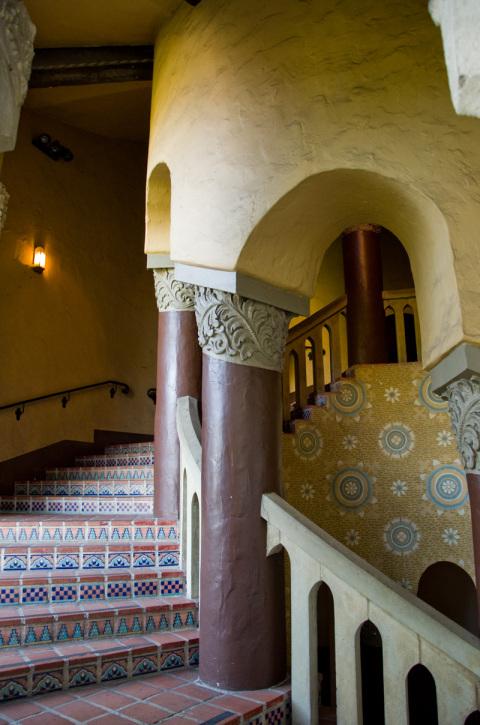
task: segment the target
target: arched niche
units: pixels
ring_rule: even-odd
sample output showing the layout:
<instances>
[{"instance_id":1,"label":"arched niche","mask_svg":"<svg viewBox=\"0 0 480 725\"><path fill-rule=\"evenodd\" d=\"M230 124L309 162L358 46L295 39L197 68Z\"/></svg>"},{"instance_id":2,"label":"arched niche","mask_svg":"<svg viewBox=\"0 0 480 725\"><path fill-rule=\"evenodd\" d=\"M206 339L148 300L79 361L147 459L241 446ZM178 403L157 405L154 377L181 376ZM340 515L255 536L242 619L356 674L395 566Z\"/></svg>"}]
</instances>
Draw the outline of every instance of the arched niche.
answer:
<instances>
[{"instance_id":1,"label":"arched niche","mask_svg":"<svg viewBox=\"0 0 480 725\"><path fill-rule=\"evenodd\" d=\"M409 725L438 725L438 718L436 688L435 680L429 670L421 664L417 664L411 668L407 676L408 709L409 719Z\"/></svg>"},{"instance_id":2,"label":"arched niche","mask_svg":"<svg viewBox=\"0 0 480 725\"><path fill-rule=\"evenodd\" d=\"M170 255L171 199L171 178L168 166L161 162L152 171L147 181L146 202L146 219L145 252L149 254L155 254Z\"/></svg>"},{"instance_id":3,"label":"arched niche","mask_svg":"<svg viewBox=\"0 0 480 725\"><path fill-rule=\"evenodd\" d=\"M478 609L475 584L466 571L454 563L446 561L439 561L429 566L420 577L417 594L418 597L475 635L479 636Z\"/></svg>"},{"instance_id":4,"label":"arched niche","mask_svg":"<svg viewBox=\"0 0 480 725\"><path fill-rule=\"evenodd\" d=\"M448 228L444 216L434 202L413 186L376 173L360 169L337 169L309 176L280 198L258 223L249 236L240 254L237 265L239 271L258 277L258 270L265 270L262 276L267 281L278 286L312 296L324 253L332 241L346 228L363 223L371 223L385 227L401 240L408 254L416 292L422 342L423 362L430 365L461 339L463 333L460 303Z\"/></svg>"},{"instance_id":5,"label":"arched niche","mask_svg":"<svg viewBox=\"0 0 480 725\"><path fill-rule=\"evenodd\" d=\"M383 647L381 634L375 624L368 619L362 624L357 633L357 650L360 654L362 699L362 715L364 724L379 725L385 725L384 702L383 657Z\"/></svg>"}]
</instances>

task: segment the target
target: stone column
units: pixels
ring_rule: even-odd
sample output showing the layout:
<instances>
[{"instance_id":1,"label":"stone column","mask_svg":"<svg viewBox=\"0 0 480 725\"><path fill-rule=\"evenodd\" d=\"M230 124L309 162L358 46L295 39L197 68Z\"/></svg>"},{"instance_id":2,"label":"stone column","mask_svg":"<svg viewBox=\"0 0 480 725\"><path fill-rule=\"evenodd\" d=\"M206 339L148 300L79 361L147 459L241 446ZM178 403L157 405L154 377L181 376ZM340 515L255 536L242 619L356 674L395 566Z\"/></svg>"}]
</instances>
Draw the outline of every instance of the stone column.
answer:
<instances>
[{"instance_id":1,"label":"stone column","mask_svg":"<svg viewBox=\"0 0 480 725\"><path fill-rule=\"evenodd\" d=\"M194 305L194 286L174 280L174 269L154 269L155 291L159 313L157 351L157 383L154 437L155 460L154 471L154 514L167 518L178 519L179 511L180 463L179 444L176 425L176 410L177 398L188 395L200 400L201 394L201 350L198 344Z\"/></svg>"},{"instance_id":2,"label":"stone column","mask_svg":"<svg viewBox=\"0 0 480 725\"><path fill-rule=\"evenodd\" d=\"M204 682L217 687L236 690L264 688L279 682L285 675L285 638L283 560L282 555L266 556L266 525L259 514L263 492L278 491L280 482L282 414L281 403L281 377L288 320L287 313L277 308L232 294L201 287L197 289L196 308L199 339L203 352L202 495L202 525L201 540L202 560L200 592L201 647L200 676Z\"/></svg>"},{"instance_id":3,"label":"stone column","mask_svg":"<svg viewBox=\"0 0 480 725\"><path fill-rule=\"evenodd\" d=\"M347 298L347 319L348 361L349 365L364 363L387 363L386 328L382 294L383 290L382 265L380 241L380 228L373 225L362 225L345 231L343 235L343 256L345 287Z\"/></svg>"},{"instance_id":4,"label":"stone column","mask_svg":"<svg viewBox=\"0 0 480 725\"><path fill-rule=\"evenodd\" d=\"M448 384L443 394L448 400L451 419L457 438L458 447L462 457L466 475L469 493L472 525L472 541L477 587L478 610L480 615L480 376L472 375L468 377L455 380Z\"/></svg>"}]
</instances>

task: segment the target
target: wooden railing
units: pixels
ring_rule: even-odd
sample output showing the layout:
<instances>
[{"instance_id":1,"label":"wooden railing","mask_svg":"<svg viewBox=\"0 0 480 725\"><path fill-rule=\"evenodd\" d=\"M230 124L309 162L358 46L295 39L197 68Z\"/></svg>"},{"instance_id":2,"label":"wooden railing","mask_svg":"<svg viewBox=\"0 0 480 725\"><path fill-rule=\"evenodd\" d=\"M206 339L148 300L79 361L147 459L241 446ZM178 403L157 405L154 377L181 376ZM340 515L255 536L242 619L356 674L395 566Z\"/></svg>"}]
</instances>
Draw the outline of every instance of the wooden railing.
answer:
<instances>
[{"instance_id":1,"label":"wooden railing","mask_svg":"<svg viewBox=\"0 0 480 725\"><path fill-rule=\"evenodd\" d=\"M332 382L336 381L348 367L348 353L346 320L347 314L347 297L342 296L294 326L289 331L286 348L283 382L283 398L284 420L288 421L296 410L316 401ZM408 362L417 360L420 347L420 338L415 294L414 289L383 291L383 297L386 320L386 328L390 362Z\"/></svg>"}]
</instances>

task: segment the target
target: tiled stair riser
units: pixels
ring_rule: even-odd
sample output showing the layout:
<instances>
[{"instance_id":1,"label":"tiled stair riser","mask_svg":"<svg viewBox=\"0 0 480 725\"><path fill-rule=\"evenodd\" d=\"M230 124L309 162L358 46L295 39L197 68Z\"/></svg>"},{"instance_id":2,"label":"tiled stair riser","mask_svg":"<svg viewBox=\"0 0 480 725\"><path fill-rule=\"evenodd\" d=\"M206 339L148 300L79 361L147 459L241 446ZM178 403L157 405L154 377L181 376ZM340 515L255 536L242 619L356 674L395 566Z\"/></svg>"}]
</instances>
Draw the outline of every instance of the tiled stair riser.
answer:
<instances>
[{"instance_id":1,"label":"tiled stair riser","mask_svg":"<svg viewBox=\"0 0 480 725\"><path fill-rule=\"evenodd\" d=\"M105 448L105 455L148 455L154 453L154 442L148 442L146 443L141 443L119 444L109 446Z\"/></svg>"},{"instance_id":2,"label":"tiled stair riser","mask_svg":"<svg viewBox=\"0 0 480 725\"><path fill-rule=\"evenodd\" d=\"M198 634L185 632L185 639L173 640L164 635L155 634L145 637L145 643L139 642L129 647L119 648L115 651L104 651L65 656L57 655L56 659L43 663L32 662L0 671L0 700L10 700L22 697L47 693L58 690L134 677L145 674L187 667L194 667L198 665L199 657Z\"/></svg>"},{"instance_id":3,"label":"tiled stair riser","mask_svg":"<svg viewBox=\"0 0 480 725\"><path fill-rule=\"evenodd\" d=\"M37 579L30 576L15 575L11 573L3 578L0 587L0 613L3 606L35 604L52 604L64 602L77 602L123 599L130 599L138 597L150 597L183 595L185 588L185 578L182 572L134 572L128 570L122 573L111 573L74 574L61 576L45 571L42 577Z\"/></svg>"},{"instance_id":4,"label":"tiled stair riser","mask_svg":"<svg viewBox=\"0 0 480 725\"><path fill-rule=\"evenodd\" d=\"M118 467L74 467L53 469L45 471L45 476L46 480L57 481L75 481L120 482L153 481L153 466L134 467L127 466L122 468Z\"/></svg>"},{"instance_id":5,"label":"tiled stair riser","mask_svg":"<svg viewBox=\"0 0 480 725\"><path fill-rule=\"evenodd\" d=\"M19 482L15 483L15 490L14 495L18 497L27 496L74 496L78 497L85 496L153 496L153 482L144 480L138 480L136 481L107 482L83 481L78 482L66 481L47 481Z\"/></svg>"},{"instance_id":6,"label":"tiled stair riser","mask_svg":"<svg viewBox=\"0 0 480 725\"><path fill-rule=\"evenodd\" d=\"M112 637L119 637L134 634L148 634L196 628L198 621L197 605L193 602L176 602L173 598L171 604L163 604L156 603L146 607L121 608L113 610L109 608L87 612L62 612L60 607L55 613L38 615L33 612L23 616L4 620L0 619L0 651L10 647L22 647L64 642L91 641Z\"/></svg>"},{"instance_id":7,"label":"tiled stair riser","mask_svg":"<svg viewBox=\"0 0 480 725\"><path fill-rule=\"evenodd\" d=\"M0 521L0 545L46 543L65 544L88 542L116 543L120 542L149 542L156 541L160 542L169 541L175 542L178 538L178 526L171 522L152 519L148 521L129 522L115 521L100 522L94 521L71 522L66 521L42 522L14 522Z\"/></svg>"},{"instance_id":8,"label":"tiled stair riser","mask_svg":"<svg viewBox=\"0 0 480 725\"><path fill-rule=\"evenodd\" d=\"M153 514L153 496L122 496L116 497L99 495L78 497L69 496L61 497L44 497L28 496L2 497L0 503L0 512L7 513L71 514L84 514L88 515L97 514L121 514L126 515Z\"/></svg>"},{"instance_id":9,"label":"tiled stair riser","mask_svg":"<svg viewBox=\"0 0 480 725\"><path fill-rule=\"evenodd\" d=\"M161 544L157 543L143 544L106 544L100 541L97 545L91 544L74 546L34 547L20 547L14 546L0 549L0 570L4 572L19 571L71 571L75 570L84 571L99 569L109 569L114 570L132 568L167 568L179 566L179 544Z\"/></svg>"},{"instance_id":10,"label":"tiled stair riser","mask_svg":"<svg viewBox=\"0 0 480 725\"><path fill-rule=\"evenodd\" d=\"M74 462L79 466L100 467L146 466L152 466L154 463L154 457L153 453L140 455L138 454L107 454L92 456L77 457Z\"/></svg>"}]
</instances>

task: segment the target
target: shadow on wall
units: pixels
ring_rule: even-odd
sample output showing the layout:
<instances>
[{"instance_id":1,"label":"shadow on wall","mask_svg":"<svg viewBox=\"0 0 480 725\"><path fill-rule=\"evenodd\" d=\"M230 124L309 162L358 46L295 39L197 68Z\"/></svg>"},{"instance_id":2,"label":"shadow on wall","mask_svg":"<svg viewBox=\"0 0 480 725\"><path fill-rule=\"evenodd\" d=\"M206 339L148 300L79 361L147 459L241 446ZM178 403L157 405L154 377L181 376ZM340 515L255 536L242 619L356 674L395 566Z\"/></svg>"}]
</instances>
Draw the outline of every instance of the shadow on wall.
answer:
<instances>
[{"instance_id":1,"label":"shadow on wall","mask_svg":"<svg viewBox=\"0 0 480 725\"><path fill-rule=\"evenodd\" d=\"M269 270L268 282L312 296L314 291L324 253L330 244L345 228L363 223L373 223L388 229L401 240L409 256L418 302L424 365L431 364L462 337L462 322L460 304L448 229L444 216L433 201L412 186L373 172L357 169L339 169L311 175L292 189L277 202L255 227L245 244L238 260L237 270L258 277L258 270Z\"/></svg>"}]
</instances>

